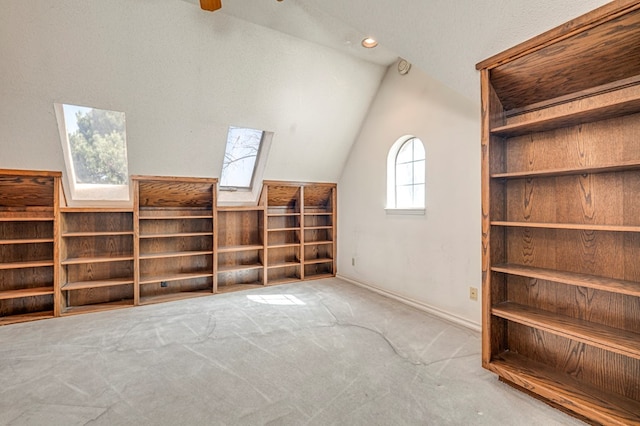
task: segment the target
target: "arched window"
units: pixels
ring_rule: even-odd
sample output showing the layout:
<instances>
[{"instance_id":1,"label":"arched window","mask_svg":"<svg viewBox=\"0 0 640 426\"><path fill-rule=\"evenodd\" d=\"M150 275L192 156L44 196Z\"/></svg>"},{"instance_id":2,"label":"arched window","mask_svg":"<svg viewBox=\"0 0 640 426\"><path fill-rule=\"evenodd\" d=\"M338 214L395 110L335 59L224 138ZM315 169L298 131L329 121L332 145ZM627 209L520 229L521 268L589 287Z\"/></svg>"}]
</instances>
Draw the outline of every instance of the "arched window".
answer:
<instances>
[{"instance_id":1,"label":"arched window","mask_svg":"<svg viewBox=\"0 0 640 426\"><path fill-rule=\"evenodd\" d=\"M406 136L397 140L391 148L388 155L387 176L387 210L412 210L423 211L425 207L425 149L421 140L413 136Z\"/></svg>"}]
</instances>

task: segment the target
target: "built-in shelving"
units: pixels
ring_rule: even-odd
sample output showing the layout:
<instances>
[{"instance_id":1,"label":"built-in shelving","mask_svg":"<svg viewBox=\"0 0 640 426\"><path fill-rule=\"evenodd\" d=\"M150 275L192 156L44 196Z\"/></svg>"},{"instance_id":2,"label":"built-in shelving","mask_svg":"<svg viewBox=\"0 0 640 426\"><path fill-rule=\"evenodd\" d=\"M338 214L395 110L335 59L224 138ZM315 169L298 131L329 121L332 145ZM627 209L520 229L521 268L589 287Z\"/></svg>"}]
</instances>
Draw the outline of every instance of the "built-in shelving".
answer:
<instances>
[{"instance_id":1,"label":"built-in shelving","mask_svg":"<svg viewBox=\"0 0 640 426\"><path fill-rule=\"evenodd\" d=\"M134 300L136 304L158 303L171 300L176 300L214 293L215 253L215 240L217 236L214 230L217 180L212 178L165 177L151 176L133 176L134 192L135 273Z\"/></svg>"},{"instance_id":2,"label":"built-in shelving","mask_svg":"<svg viewBox=\"0 0 640 426\"><path fill-rule=\"evenodd\" d=\"M481 74L482 100L482 138L483 366L517 387L546 399L552 404L596 424L640 425L640 262L640 56L638 45L640 38L640 1L618 0L478 64Z\"/></svg>"},{"instance_id":3,"label":"built-in shelving","mask_svg":"<svg viewBox=\"0 0 640 426\"><path fill-rule=\"evenodd\" d=\"M230 288L242 289L244 285L262 285L264 280L264 220L265 212L263 205L247 207L220 207L217 212L218 222L218 234L216 292L230 291Z\"/></svg>"},{"instance_id":4,"label":"built-in shelving","mask_svg":"<svg viewBox=\"0 0 640 426\"><path fill-rule=\"evenodd\" d=\"M254 206L216 207L216 178L133 176L134 208L59 207L63 199L60 173L4 170L0 174L0 325L65 315L73 315L168 301L319 278L335 276L336 230L336 184L265 181L259 203Z\"/></svg>"},{"instance_id":5,"label":"built-in shelving","mask_svg":"<svg viewBox=\"0 0 640 426\"><path fill-rule=\"evenodd\" d=\"M61 173L57 172L14 170L0 170L0 324L8 324L52 317L56 314L55 302L57 285L58 255L55 246L58 230L59 193Z\"/></svg>"},{"instance_id":6,"label":"built-in shelving","mask_svg":"<svg viewBox=\"0 0 640 426\"><path fill-rule=\"evenodd\" d=\"M67 208L61 208L61 229L60 250L61 254L60 311L62 315L67 315L100 311L127 306L133 306L134 287L133 266L134 261L133 244L133 213L131 209Z\"/></svg>"}]
</instances>

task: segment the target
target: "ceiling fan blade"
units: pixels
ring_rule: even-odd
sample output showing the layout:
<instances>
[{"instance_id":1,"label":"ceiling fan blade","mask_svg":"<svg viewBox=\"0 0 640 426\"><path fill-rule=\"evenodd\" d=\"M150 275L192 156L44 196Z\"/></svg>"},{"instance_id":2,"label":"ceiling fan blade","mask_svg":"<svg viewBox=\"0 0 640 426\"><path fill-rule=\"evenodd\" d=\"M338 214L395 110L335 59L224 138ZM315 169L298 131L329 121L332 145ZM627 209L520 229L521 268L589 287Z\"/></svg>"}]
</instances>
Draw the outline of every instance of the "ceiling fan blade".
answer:
<instances>
[{"instance_id":1,"label":"ceiling fan blade","mask_svg":"<svg viewBox=\"0 0 640 426\"><path fill-rule=\"evenodd\" d=\"M201 9L214 12L222 7L222 1L220 0L200 0L200 3Z\"/></svg>"}]
</instances>

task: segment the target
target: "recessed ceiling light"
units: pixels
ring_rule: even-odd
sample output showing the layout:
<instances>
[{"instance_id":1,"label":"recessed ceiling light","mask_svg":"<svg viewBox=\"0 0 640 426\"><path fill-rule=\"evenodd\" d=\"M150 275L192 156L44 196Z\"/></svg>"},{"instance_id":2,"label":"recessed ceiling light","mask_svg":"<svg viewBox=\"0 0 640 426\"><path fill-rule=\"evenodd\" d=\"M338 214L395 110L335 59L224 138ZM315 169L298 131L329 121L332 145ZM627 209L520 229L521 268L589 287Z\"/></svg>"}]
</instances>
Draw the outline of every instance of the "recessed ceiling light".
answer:
<instances>
[{"instance_id":1,"label":"recessed ceiling light","mask_svg":"<svg viewBox=\"0 0 640 426\"><path fill-rule=\"evenodd\" d=\"M374 39L370 37L366 37L368 38L364 38L361 43L363 47L368 48L373 48L377 46L378 44L378 42Z\"/></svg>"}]
</instances>

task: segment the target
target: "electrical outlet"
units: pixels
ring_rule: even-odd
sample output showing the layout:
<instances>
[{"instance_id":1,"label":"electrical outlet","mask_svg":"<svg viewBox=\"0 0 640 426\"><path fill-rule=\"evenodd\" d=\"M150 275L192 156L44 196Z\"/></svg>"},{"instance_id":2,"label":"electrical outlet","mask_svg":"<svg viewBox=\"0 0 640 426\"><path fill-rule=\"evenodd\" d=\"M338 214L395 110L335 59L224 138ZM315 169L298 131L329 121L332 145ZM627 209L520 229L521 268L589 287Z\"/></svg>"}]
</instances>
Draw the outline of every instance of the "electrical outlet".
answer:
<instances>
[{"instance_id":1,"label":"electrical outlet","mask_svg":"<svg viewBox=\"0 0 640 426\"><path fill-rule=\"evenodd\" d=\"M160 284L160 287L164 288L168 286L168 283L166 281L162 281Z\"/></svg>"},{"instance_id":2,"label":"electrical outlet","mask_svg":"<svg viewBox=\"0 0 640 426\"><path fill-rule=\"evenodd\" d=\"M470 291L469 296L470 299L476 301L478 300L478 289L475 287L470 287Z\"/></svg>"}]
</instances>

